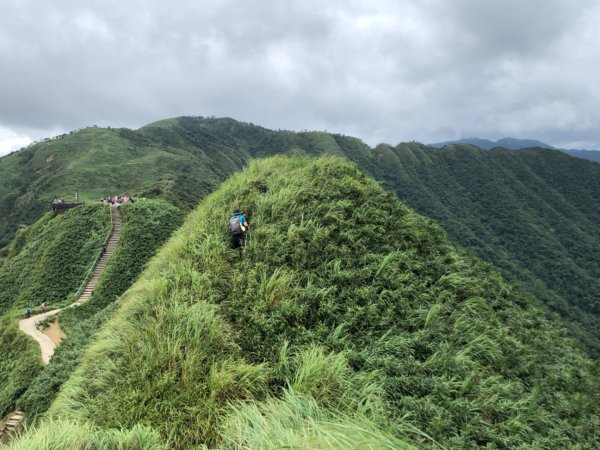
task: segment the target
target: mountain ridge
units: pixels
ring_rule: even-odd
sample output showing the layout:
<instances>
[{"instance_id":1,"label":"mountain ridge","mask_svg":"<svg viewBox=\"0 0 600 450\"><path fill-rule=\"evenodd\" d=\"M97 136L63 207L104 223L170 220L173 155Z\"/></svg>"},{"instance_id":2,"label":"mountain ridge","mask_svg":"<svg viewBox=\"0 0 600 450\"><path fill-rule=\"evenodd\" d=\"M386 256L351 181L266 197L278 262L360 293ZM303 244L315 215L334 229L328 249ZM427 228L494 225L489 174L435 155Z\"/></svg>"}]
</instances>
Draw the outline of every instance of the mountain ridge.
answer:
<instances>
[{"instance_id":1,"label":"mountain ridge","mask_svg":"<svg viewBox=\"0 0 600 450\"><path fill-rule=\"evenodd\" d=\"M524 288L541 297L551 312L560 314L574 334L596 355L600 355L599 260L600 213L598 206L600 175L597 164L565 155L557 150L483 151L471 146L455 145L451 151L431 148L413 141L393 146L382 144L372 149L357 138L321 132L274 131L255 125L228 119L181 117L157 122L137 130L92 128L49 142L44 142L0 160L0 232L5 240L9 229L34 218L48 207L48 203L54 196L77 191L87 200L110 194L126 192L138 197L161 197L187 212L228 177L254 158L285 154L342 156L357 163L361 169L381 182L409 206L441 223L454 241L501 268L506 277L524 282Z\"/></svg>"},{"instance_id":2,"label":"mountain ridge","mask_svg":"<svg viewBox=\"0 0 600 450\"><path fill-rule=\"evenodd\" d=\"M504 148L512 150L518 150L532 148L541 148L553 150L558 150L571 156L588 160L600 163L600 151L596 150L578 149L569 149L557 148L538 140L513 138L502 138L495 141L473 137L427 144L434 148L442 148L448 145L453 145L457 144L466 145L473 145L484 150L490 150L494 148Z\"/></svg>"},{"instance_id":3,"label":"mountain ridge","mask_svg":"<svg viewBox=\"0 0 600 450\"><path fill-rule=\"evenodd\" d=\"M454 248L438 225L412 211L351 164L338 158L277 157L252 162L202 201L123 298L120 309L85 353L80 367L61 390L40 429L29 433L21 442L56 442L66 426L94 430L84 442L104 437L113 428L121 429L112 439L123 439L131 433L155 443L155 447L262 448L301 447L344 448L345 439L357 439L359 430L369 430L368 448L460 448L494 446L594 446L597 442L598 404L595 400L594 364L557 327L545 319L532 298L518 293L488 265ZM249 212L252 233L242 256L230 248L224 223L235 205ZM344 430L343 437L322 431L323 420ZM354 226L340 227L346 217L352 217Z\"/></svg>"}]
</instances>

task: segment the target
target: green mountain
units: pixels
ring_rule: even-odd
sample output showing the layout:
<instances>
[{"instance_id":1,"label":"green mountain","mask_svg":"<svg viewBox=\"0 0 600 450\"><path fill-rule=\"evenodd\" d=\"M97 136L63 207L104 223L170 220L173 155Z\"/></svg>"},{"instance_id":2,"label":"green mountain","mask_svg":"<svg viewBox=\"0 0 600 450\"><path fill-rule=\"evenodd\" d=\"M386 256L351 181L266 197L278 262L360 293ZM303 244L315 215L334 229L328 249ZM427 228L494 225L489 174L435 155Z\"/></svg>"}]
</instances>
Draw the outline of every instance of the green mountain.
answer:
<instances>
[{"instance_id":1,"label":"green mountain","mask_svg":"<svg viewBox=\"0 0 600 450\"><path fill-rule=\"evenodd\" d=\"M465 138L452 141L447 141L431 144L427 144L431 147L438 148L442 148L447 145L455 144L468 145L472 145L480 148L484 150L490 150L494 148L502 148L516 150L531 148L540 148L555 149L555 148L541 141L529 139L523 139L507 137L493 141L486 139L478 138L472 137L474 138Z\"/></svg>"},{"instance_id":2,"label":"green mountain","mask_svg":"<svg viewBox=\"0 0 600 450\"><path fill-rule=\"evenodd\" d=\"M355 167L337 158L278 157L254 162L202 201L122 298L120 308L87 349L76 372L64 386L40 426L13 444L12 449L85 448L278 448L377 449L430 448L598 448L600 369L554 323L547 321L534 299L518 292L487 264L453 247L439 226L410 210ZM246 210L252 224L247 246L242 253L231 249L225 224L233 206Z\"/></svg>"},{"instance_id":3,"label":"green mountain","mask_svg":"<svg viewBox=\"0 0 600 450\"><path fill-rule=\"evenodd\" d=\"M404 143L394 147L382 144L372 149L356 138L327 133L275 131L229 119L182 117L154 123L138 130L90 128L55 140L44 142L0 159L0 238L7 242L19 223L28 223L47 211L50 199L78 191L83 198L92 199L111 193L132 193L139 196L163 198L186 212L233 173L246 165L250 159L280 154L333 155L349 159L420 213L435 219L445 228L454 242L473 250L476 255L497 265L508 278L522 282L524 288L541 297L551 311L559 314L570 329L595 357L600 355L600 206L598 202L600 186L600 167L594 163L570 157L557 151L540 149L515 152L505 150L481 151L470 146L454 145L438 150L416 143Z\"/></svg>"},{"instance_id":4,"label":"green mountain","mask_svg":"<svg viewBox=\"0 0 600 450\"><path fill-rule=\"evenodd\" d=\"M586 159L600 163L600 151L596 150L587 150L569 149L565 149L561 151L573 156L581 158Z\"/></svg>"},{"instance_id":5,"label":"green mountain","mask_svg":"<svg viewBox=\"0 0 600 450\"><path fill-rule=\"evenodd\" d=\"M427 148L402 144L394 148L380 147L374 151L387 161L387 172L380 177L388 188L393 190L414 209L438 221L455 241L474 250L477 255L496 264L509 278L522 281L526 289L536 293L550 309L563 317L572 332L584 341L594 356L600 355L600 303L600 202L600 166L550 150L527 150L516 152L497 150L487 152L458 146L434 151Z\"/></svg>"},{"instance_id":6,"label":"green mountain","mask_svg":"<svg viewBox=\"0 0 600 450\"><path fill-rule=\"evenodd\" d=\"M431 147L438 148L442 148L448 145L453 145L457 144L464 145L472 145L485 150L490 150L494 148L503 148L513 150L517 150L533 148L541 148L558 150L571 156L589 160L591 161L600 162L600 151L595 150L569 149L558 149L540 141L528 139L504 138L494 141L478 138L466 138L458 140L439 142L440 143L427 144Z\"/></svg>"}]
</instances>

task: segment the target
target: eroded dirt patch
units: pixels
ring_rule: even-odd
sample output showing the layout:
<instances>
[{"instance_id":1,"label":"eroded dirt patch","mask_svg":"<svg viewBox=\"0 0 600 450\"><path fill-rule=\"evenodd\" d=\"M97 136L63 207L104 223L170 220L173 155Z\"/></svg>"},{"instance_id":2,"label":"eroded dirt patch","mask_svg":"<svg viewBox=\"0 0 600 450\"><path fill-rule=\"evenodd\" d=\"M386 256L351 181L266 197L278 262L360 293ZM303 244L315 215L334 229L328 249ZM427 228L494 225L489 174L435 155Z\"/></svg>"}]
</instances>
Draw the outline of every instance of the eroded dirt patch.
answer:
<instances>
[{"instance_id":1,"label":"eroded dirt patch","mask_svg":"<svg viewBox=\"0 0 600 450\"><path fill-rule=\"evenodd\" d=\"M42 332L49 337L53 341L55 345L58 345L66 336L64 332L60 328L59 324L58 319L49 324L49 326Z\"/></svg>"}]
</instances>

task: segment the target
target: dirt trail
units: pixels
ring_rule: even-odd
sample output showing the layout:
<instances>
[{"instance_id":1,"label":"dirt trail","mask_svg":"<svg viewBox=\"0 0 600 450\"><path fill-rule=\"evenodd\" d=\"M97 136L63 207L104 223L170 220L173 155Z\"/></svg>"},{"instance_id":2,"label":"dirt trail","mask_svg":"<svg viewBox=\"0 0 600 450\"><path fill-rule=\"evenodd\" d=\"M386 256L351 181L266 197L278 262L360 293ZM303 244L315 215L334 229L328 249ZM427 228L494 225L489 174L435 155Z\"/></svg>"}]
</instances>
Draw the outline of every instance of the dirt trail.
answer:
<instances>
[{"instance_id":1,"label":"dirt trail","mask_svg":"<svg viewBox=\"0 0 600 450\"><path fill-rule=\"evenodd\" d=\"M91 295L117 244L120 237L121 219L118 207L111 207L111 211L113 227L105 253L100 257L95 266L92 274L81 295L70 307L78 306L86 302L90 299ZM63 309L57 309L19 321L19 329L25 333L33 337L40 345L43 364L47 365L55 350L56 345L50 337L37 329L37 325L48 317L58 313ZM56 324L54 328L64 336Z\"/></svg>"},{"instance_id":2,"label":"dirt trail","mask_svg":"<svg viewBox=\"0 0 600 450\"><path fill-rule=\"evenodd\" d=\"M66 337L65 333L60 329L60 325L58 319L51 323L47 328L43 330L43 333L50 338L55 345L59 345L62 340Z\"/></svg>"},{"instance_id":3,"label":"dirt trail","mask_svg":"<svg viewBox=\"0 0 600 450\"><path fill-rule=\"evenodd\" d=\"M25 333L33 337L39 344L41 348L42 360L46 366L54 352L56 346L52 340L38 329L37 325L48 317L58 313L62 309L57 309L46 313L30 317L30 318L21 320L19 323L19 329Z\"/></svg>"}]
</instances>

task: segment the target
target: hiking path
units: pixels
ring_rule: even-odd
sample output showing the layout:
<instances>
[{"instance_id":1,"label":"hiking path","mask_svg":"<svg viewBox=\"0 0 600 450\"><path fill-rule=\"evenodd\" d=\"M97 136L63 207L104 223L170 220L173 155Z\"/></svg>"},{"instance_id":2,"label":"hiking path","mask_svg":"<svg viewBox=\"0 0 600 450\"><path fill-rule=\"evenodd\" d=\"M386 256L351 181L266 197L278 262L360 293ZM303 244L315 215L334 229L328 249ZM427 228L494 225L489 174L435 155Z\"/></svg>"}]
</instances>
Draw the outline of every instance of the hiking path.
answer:
<instances>
[{"instance_id":1,"label":"hiking path","mask_svg":"<svg viewBox=\"0 0 600 450\"><path fill-rule=\"evenodd\" d=\"M112 225L112 230L108 240L106 251L98 259L91 275L78 299L67 307L73 307L81 305L89 300L97 283L111 256L120 238L121 223L121 219L118 207L111 207ZM45 313L33 316L19 321L19 329L32 337L40 344L43 364L47 365L55 351L56 345L49 337L37 328L38 324L44 321L49 317L58 313L65 308L48 311Z\"/></svg>"}]
</instances>

